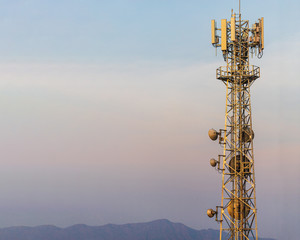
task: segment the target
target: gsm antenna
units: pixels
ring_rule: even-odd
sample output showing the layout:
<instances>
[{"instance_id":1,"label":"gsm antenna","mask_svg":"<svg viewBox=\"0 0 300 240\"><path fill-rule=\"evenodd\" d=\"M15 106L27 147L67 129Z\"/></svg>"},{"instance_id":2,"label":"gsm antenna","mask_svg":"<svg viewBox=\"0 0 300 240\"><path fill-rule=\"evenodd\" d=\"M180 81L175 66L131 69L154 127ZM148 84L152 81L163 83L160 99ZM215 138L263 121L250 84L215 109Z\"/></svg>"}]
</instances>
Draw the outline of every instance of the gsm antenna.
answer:
<instances>
[{"instance_id":1,"label":"gsm antenna","mask_svg":"<svg viewBox=\"0 0 300 240\"><path fill-rule=\"evenodd\" d=\"M214 141L218 140L219 144L223 147L223 153L210 160L210 165L218 170L222 175L222 193L221 204L214 209L207 210L207 215L220 223L220 240L258 240L257 227L256 191L254 165L254 150L253 146L254 132L252 126L252 114L251 107L250 88L255 81L260 77L260 68L249 64L249 54L256 54L259 58L262 57L264 46L264 18L261 18L250 27L248 20L242 20L240 11L241 3L239 0L239 12L238 16L232 12L230 20L224 19L221 20L221 28L217 28L216 21L211 20L212 45L216 48L221 48L226 65L216 69L216 78L225 84L226 88L226 100L225 123L224 129L216 130L210 129L208 133L210 138Z\"/></svg>"}]
</instances>

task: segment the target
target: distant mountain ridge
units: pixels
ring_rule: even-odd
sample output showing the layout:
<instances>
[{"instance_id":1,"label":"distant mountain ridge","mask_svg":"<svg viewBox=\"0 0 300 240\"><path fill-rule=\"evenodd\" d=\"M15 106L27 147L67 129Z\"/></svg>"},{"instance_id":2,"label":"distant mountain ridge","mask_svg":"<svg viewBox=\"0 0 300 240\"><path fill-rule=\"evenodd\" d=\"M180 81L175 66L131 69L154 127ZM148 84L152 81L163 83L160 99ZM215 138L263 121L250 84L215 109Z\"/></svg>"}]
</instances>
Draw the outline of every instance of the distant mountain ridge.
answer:
<instances>
[{"instance_id":1,"label":"distant mountain ridge","mask_svg":"<svg viewBox=\"0 0 300 240\"><path fill-rule=\"evenodd\" d=\"M45 225L34 227L9 227L0 229L0 240L218 240L219 235L219 231L210 229L206 230L196 230L188 227L183 224L170 222L171 221L163 219L161 220L157 220L145 223L137 223L120 225L110 224L102 226L89 226L82 224L75 225L65 228L61 228L50 225ZM259 240L276 240L272 239L262 238Z\"/></svg>"}]
</instances>

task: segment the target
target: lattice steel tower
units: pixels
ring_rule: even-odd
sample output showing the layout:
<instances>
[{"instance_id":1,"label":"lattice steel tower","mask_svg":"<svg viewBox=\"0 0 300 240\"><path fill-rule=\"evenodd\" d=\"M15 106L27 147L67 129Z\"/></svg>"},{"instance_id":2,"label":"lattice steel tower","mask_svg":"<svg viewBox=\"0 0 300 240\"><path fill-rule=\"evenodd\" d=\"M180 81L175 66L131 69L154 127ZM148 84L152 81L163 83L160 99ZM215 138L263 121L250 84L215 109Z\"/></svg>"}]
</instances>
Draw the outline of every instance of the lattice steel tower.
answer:
<instances>
[{"instance_id":1,"label":"lattice steel tower","mask_svg":"<svg viewBox=\"0 0 300 240\"><path fill-rule=\"evenodd\" d=\"M256 79L260 77L260 68L249 64L249 55L255 55L261 58L263 53L264 45L264 29L263 27L264 19L262 18L250 28L248 20L242 20L240 10L238 15L232 12L230 22L223 18L221 21L221 29L217 28L215 20L212 20L211 31L212 29L212 43L214 47L221 47L224 59L227 65L220 67L216 70L216 78L222 81L226 87L226 97L225 128L218 131L211 129L209 131L209 137L214 141L218 139L219 143L223 146L223 154L218 155L217 159L212 158L210 161L211 166L216 168L222 175L222 196L221 205L217 206L215 210L211 209L207 210L207 215L216 219L220 224L220 240L224 239L233 240L246 240L253 239L258 240L257 227L257 216L255 184L253 144L254 133L252 129L252 120L250 94L250 87ZM221 36L217 36L220 30Z\"/></svg>"}]
</instances>

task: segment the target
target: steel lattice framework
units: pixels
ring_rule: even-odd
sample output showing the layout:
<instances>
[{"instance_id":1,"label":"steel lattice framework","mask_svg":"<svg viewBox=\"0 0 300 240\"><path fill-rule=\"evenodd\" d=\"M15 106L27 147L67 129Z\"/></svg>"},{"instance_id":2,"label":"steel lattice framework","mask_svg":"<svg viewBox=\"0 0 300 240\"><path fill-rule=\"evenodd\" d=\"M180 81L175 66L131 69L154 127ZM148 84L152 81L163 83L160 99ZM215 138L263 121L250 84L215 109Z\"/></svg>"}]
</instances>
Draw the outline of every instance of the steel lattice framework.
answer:
<instances>
[{"instance_id":1,"label":"steel lattice framework","mask_svg":"<svg viewBox=\"0 0 300 240\"><path fill-rule=\"evenodd\" d=\"M252 118L251 107L250 88L256 79L260 77L260 68L249 64L249 54L257 53L258 57L262 56L264 46L263 31L263 18L259 19L259 22L254 24L252 28L249 27L249 21L245 21L241 19L241 14L236 15L232 14L230 22L225 19L221 20L221 29L217 28L214 20L212 20L212 44L216 47L221 47L227 65L216 70L217 79L221 80L226 85L226 98L225 127L217 132L214 128L209 131L209 135L212 140L219 139L219 143L223 146L223 154L218 155L218 160L211 159L210 163L222 173L222 196L221 205L216 207L216 210L210 209L207 212L209 217L216 216L216 220L220 223L220 240L241 240L258 239L257 228L257 215L255 185L254 156L253 149L253 143L254 133L252 129ZM221 44L219 44L219 38L215 32L221 30Z\"/></svg>"}]
</instances>

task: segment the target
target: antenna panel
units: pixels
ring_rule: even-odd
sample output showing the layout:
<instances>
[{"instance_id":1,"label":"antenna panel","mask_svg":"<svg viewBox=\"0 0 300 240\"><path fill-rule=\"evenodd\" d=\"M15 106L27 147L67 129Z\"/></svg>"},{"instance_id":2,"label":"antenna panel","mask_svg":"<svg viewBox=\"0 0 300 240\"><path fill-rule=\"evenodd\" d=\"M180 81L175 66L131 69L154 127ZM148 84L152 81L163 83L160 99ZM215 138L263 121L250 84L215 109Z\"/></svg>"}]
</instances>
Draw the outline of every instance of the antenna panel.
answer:
<instances>
[{"instance_id":1,"label":"antenna panel","mask_svg":"<svg viewBox=\"0 0 300 240\"><path fill-rule=\"evenodd\" d=\"M231 16L231 39L232 41L236 41L236 37L235 24L235 14L232 18Z\"/></svg>"},{"instance_id":2,"label":"antenna panel","mask_svg":"<svg viewBox=\"0 0 300 240\"><path fill-rule=\"evenodd\" d=\"M212 44L216 44L217 43L216 34L216 24L215 20L211 20L211 33L212 41L211 39L212 43Z\"/></svg>"},{"instance_id":3,"label":"antenna panel","mask_svg":"<svg viewBox=\"0 0 300 240\"><path fill-rule=\"evenodd\" d=\"M226 19L222 19L221 22L221 49L222 51L226 51L227 49L227 21Z\"/></svg>"},{"instance_id":4,"label":"antenna panel","mask_svg":"<svg viewBox=\"0 0 300 240\"><path fill-rule=\"evenodd\" d=\"M264 18L262 17L260 22L261 26L261 49L264 50Z\"/></svg>"}]
</instances>

